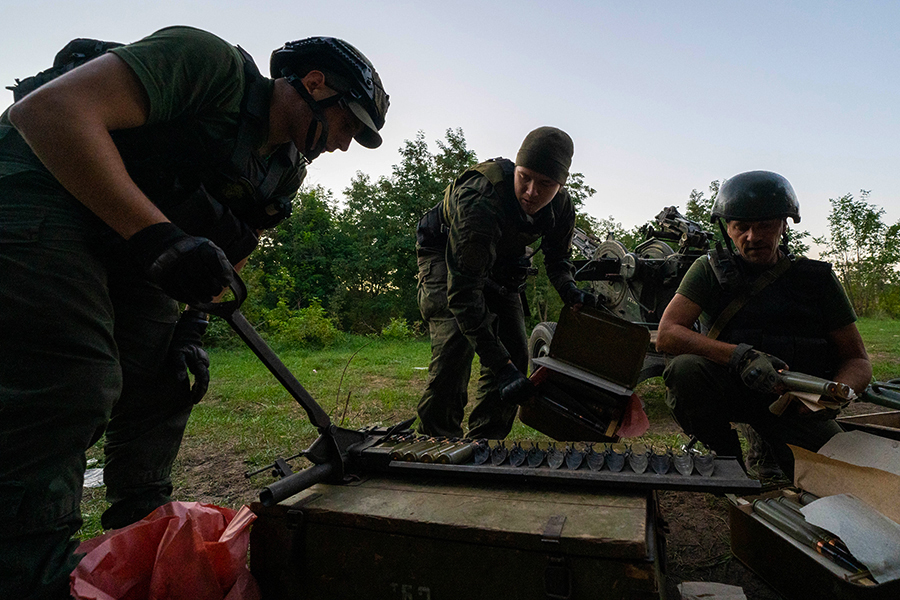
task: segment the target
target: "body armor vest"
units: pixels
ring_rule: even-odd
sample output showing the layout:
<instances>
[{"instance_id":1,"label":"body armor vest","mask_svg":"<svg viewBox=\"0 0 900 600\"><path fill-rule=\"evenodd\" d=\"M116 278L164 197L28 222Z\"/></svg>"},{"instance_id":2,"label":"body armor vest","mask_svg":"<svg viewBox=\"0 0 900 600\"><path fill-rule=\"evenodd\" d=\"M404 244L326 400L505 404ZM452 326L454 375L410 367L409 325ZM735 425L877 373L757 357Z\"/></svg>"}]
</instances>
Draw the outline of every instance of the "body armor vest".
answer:
<instances>
[{"instance_id":1,"label":"body armor vest","mask_svg":"<svg viewBox=\"0 0 900 600\"><path fill-rule=\"evenodd\" d=\"M748 343L756 349L773 355L787 362L791 370L826 378L833 373L837 362L835 351L828 342L821 313L818 309L821 304L819 294L830 286L831 266L827 263L801 258L796 261L786 273L767 286L763 291L749 298L742 308L735 314L722 331L718 339L732 343ZM733 292L725 295L725 305L741 293Z\"/></svg>"}]
</instances>

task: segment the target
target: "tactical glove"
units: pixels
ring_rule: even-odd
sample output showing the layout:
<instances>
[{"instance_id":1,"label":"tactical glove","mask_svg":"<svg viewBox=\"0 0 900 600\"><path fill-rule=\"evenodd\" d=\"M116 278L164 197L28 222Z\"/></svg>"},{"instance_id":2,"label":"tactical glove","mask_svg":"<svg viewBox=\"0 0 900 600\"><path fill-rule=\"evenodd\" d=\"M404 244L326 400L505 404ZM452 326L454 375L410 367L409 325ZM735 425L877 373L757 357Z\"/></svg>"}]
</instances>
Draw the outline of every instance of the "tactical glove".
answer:
<instances>
[{"instance_id":1,"label":"tactical glove","mask_svg":"<svg viewBox=\"0 0 900 600\"><path fill-rule=\"evenodd\" d=\"M498 385L501 399L506 405L522 404L537 395L537 391L531 380L526 378L512 363L508 363L497 372Z\"/></svg>"},{"instance_id":2,"label":"tactical glove","mask_svg":"<svg viewBox=\"0 0 900 600\"><path fill-rule=\"evenodd\" d=\"M744 384L750 389L762 393L774 393L780 379L778 371L787 368L787 364L776 357L754 350L749 344L739 344L732 354L729 364L730 370L739 376Z\"/></svg>"},{"instance_id":3,"label":"tactical glove","mask_svg":"<svg viewBox=\"0 0 900 600\"><path fill-rule=\"evenodd\" d=\"M222 250L208 239L188 235L172 223L165 222L155 224L138 231L127 241L127 246L133 257L151 281L155 282L173 299L193 305L209 302L230 284L233 268Z\"/></svg>"},{"instance_id":4,"label":"tactical glove","mask_svg":"<svg viewBox=\"0 0 900 600\"><path fill-rule=\"evenodd\" d=\"M571 306L582 305L590 307L597 307L597 297L593 294L577 287L575 283L570 281L566 283L560 291L560 295L566 306Z\"/></svg>"},{"instance_id":5,"label":"tactical glove","mask_svg":"<svg viewBox=\"0 0 900 600\"><path fill-rule=\"evenodd\" d=\"M208 327L207 314L189 308L182 314L176 326L169 349L168 361L178 381L184 381L188 379L188 372L194 376L194 382L191 388L191 398L194 404L198 403L203 397L207 391L210 379L209 370L210 361L207 353L202 346L202 337Z\"/></svg>"}]
</instances>

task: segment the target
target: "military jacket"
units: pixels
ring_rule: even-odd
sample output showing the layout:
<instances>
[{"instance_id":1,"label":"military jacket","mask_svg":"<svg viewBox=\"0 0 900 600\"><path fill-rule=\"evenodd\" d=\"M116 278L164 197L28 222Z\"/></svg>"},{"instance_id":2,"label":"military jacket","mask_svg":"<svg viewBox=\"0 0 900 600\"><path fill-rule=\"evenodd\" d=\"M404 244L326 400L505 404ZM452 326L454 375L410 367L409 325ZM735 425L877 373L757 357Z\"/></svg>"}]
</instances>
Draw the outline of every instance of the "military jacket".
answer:
<instances>
[{"instance_id":1,"label":"military jacket","mask_svg":"<svg viewBox=\"0 0 900 600\"><path fill-rule=\"evenodd\" d=\"M471 341L483 365L496 371L509 360L509 355L495 335L493 327L494 317L487 308L484 296L487 279L514 290L518 284L524 282L524 272L521 267L528 246L540 239L548 275L552 284L559 290L566 282L574 280L569 259L575 220L574 206L566 190L562 188L549 204L532 217L523 211L515 195L513 183L514 164L506 159L497 159L479 164L463 173L447 188L442 205L443 220L448 230L446 257L448 269L448 302L461 330Z\"/></svg>"}]
</instances>

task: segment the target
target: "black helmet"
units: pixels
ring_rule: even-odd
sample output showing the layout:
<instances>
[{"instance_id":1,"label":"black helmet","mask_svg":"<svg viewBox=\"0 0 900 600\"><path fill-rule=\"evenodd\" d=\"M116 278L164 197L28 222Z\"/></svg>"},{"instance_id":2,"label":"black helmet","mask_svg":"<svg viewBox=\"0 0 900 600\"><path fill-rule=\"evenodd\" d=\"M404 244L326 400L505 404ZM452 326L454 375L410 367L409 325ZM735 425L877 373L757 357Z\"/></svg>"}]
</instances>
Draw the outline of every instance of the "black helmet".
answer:
<instances>
[{"instance_id":1,"label":"black helmet","mask_svg":"<svg viewBox=\"0 0 900 600\"><path fill-rule=\"evenodd\" d=\"M273 78L286 77L317 113L317 108L342 101L366 127L355 139L364 147L377 148L383 141L378 131L383 127L389 104L389 97L385 92L380 79L371 62L357 49L341 39L330 37L314 37L286 43L271 54L270 69ZM329 103L330 98L316 103L309 97L299 80L311 70L320 70L326 73L326 84L340 93ZM318 114L317 119L325 123Z\"/></svg>"},{"instance_id":2,"label":"black helmet","mask_svg":"<svg viewBox=\"0 0 900 600\"><path fill-rule=\"evenodd\" d=\"M781 175L767 171L750 171L733 176L724 182L718 192L711 214L711 222L715 223L718 219L748 221L758 221L791 217L794 223L800 223L799 203L791 184Z\"/></svg>"}]
</instances>

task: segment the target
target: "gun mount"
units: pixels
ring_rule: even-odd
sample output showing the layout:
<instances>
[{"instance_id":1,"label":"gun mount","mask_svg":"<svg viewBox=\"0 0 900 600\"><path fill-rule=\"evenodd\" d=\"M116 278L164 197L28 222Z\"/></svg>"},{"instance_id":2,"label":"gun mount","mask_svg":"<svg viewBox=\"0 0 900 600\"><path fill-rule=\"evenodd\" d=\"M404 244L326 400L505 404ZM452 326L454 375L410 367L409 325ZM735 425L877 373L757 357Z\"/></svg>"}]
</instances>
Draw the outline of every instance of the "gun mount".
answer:
<instances>
[{"instance_id":1,"label":"gun mount","mask_svg":"<svg viewBox=\"0 0 900 600\"><path fill-rule=\"evenodd\" d=\"M648 327L651 331L651 350L647 355L639 380L660 375L664 366L663 358L653 347L655 332L662 314L691 264L708 251L714 235L699 224L686 218L674 207L667 207L655 217L655 224L644 227L645 240L631 251L611 234L603 242L576 227L572 245L587 259L573 261L576 267L575 280L590 282L591 291L598 296L599 307L620 318ZM531 358L546 356L555 328L555 323L545 322L534 327L529 344Z\"/></svg>"}]
</instances>

